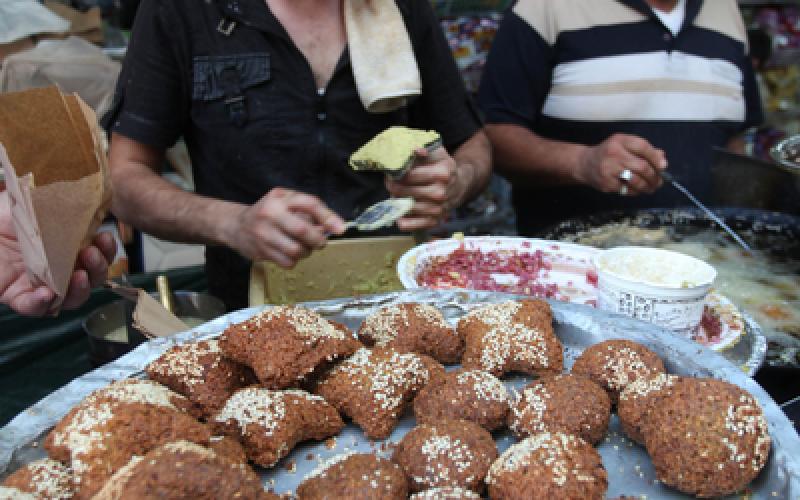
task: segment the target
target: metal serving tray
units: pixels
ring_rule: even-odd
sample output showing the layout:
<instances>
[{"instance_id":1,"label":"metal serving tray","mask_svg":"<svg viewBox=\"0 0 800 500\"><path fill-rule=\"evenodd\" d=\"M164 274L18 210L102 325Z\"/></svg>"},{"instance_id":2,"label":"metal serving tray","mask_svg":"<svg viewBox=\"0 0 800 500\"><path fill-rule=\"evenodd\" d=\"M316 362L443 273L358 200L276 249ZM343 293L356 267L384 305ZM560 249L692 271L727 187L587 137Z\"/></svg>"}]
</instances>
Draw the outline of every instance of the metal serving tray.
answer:
<instances>
[{"instance_id":1,"label":"metal serving tray","mask_svg":"<svg viewBox=\"0 0 800 500\"><path fill-rule=\"evenodd\" d=\"M787 418L764 390L735 365L713 351L647 323L573 304L551 302L556 332L565 347L565 365L569 368L584 348L606 339L623 338L639 342L649 347L662 357L669 372L682 375L714 377L734 383L750 392L760 403L768 420L773 446L768 464L757 479L749 487L749 498L800 498L800 439ZM169 339L156 339L140 346L131 353L68 384L19 415L0 431L0 478L23 464L45 455L39 443L52 426L72 407L93 390L125 377L141 377L144 366L173 344L218 336L229 324L243 321L263 308L256 307L229 314ZM303 443L271 470L260 470L266 486L279 493L291 492L320 461L337 454L353 451L390 455L394 444L416 424L410 412L402 420L388 440L376 442L369 441L355 425L349 424L335 440ZM366 315L379 306L397 302L424 302L439 307L452 323L468 310L482 304L507 300L513 296L487 292L413 290L363 298L305 303L309 307L355 330ZM613 416L607 437L598 447L609 476L609 497L625 494L655 498L686 498L656 481L654 470L645 450L624 437L617 418ZM501 453L516 440L505 430L494 434ZM516 376L505 381L509 387L519 388L531 379L526 376Z\"/></svg>"}]
</instances>

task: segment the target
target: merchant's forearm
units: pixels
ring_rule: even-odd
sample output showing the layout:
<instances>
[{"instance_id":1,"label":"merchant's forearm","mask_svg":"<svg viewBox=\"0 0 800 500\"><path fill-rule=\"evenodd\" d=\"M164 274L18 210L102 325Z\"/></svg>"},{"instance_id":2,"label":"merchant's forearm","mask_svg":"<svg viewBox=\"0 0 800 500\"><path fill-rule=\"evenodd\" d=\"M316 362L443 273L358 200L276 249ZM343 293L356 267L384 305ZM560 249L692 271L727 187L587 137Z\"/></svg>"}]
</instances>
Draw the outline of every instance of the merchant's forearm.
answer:
<instances>
[{"instance_id":1,"label":"merchant's forearm","mask_svg":"<svg viewBox=\"0 0 800 500\"><path fill-rule=\"evenodd\" d=\"M487 136L483 131L479 131L457 149L453 155L458 173L458 182L463 183L462 196L457 205L459 206L469 201L482 192L489 180L491 175L492 156L491 145Z\"/></svg>"},{"instance_id":2,"label":"merchant's forearm","mask_svg":"<svg viewBox=\"0 0 800 500\"><path fill-rule=\"evenodd\" d=\"M580 182L576 177L581 159L588 146L546 139L521 126L509 124L491 124L486 126L486 131L494 149L494 159L497 171L513 181L525 185L556 185L579 184Z\"/></svg>"},{"instance_id":3,"label":"merchant's forearm","mask_svg":"<svg viewBox=\"0 0 800 500\"><path fill-rule=\"evenodd\" d=\"M245 209L243 205L208 198L184 191L163 179L155 170L163 157L161 153L123 137L115 135L112 141L110 164L112 179L114 185L113 212L121 220L157 237L175 241L214 244L224 244L231 239L225 232L227 228L233 226L229 222L237 217Z\"/></svg>"}]
</instances>

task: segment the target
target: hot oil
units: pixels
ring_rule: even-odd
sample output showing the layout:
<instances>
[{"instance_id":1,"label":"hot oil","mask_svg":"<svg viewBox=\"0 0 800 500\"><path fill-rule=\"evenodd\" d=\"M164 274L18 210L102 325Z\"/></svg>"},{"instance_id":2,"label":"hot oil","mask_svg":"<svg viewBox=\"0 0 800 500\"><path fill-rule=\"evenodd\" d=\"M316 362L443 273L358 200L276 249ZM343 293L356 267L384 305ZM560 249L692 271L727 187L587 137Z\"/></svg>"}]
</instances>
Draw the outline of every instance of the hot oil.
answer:
<instances>
[{"instance_id":1,"label":"hot oil","mask_svg":"<svg viewBox=\"0 0 800 500\"><path fill-rule=\"evenodd\" d=\"M790 248L798 244L787 237L771 236L767 237L743 231L742 235L752 242L753 250L749 253L745 252L720 231L711 229L662 227L655 229L640 228L621 223L616 223L596 228L571 238L574 242L605 248L626 245L637 245L657 247L677 251L703 260L714 266L718 273L713 287L730 299L759 323L770 342L782 347L772 352L770 356L792 357L797 355L797 350L800 346L800 260L771 252L777 248ZM798 359L785 359L792 363L799 363ZM757 248L770 249L768 253Z\"/></svg>"}]
</instances>

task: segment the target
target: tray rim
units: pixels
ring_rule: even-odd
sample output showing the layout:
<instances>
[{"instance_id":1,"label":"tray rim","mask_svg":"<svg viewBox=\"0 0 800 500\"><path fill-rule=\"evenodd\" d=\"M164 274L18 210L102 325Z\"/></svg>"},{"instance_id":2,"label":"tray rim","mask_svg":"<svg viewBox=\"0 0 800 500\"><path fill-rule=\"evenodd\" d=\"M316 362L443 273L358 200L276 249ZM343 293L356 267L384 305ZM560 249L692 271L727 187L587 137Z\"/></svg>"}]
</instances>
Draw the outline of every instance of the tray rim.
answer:
<instances>
[{"instance_id":1,"label":"tray rim","mask_svg":"<svg viewBox=\"0 0 800 500\"><path fill-rule=\"evenodd\" d=\"M657 344L664 360L677 359L673 356L691 354L703 356L703 362L699 365L707 376L726 380L747 390L756 398L764 411L773 441L773 451L770 459L783 466L788 475L785 479L790 492L800 492L800 457L790 451L800 449L800 439L788 418L766 392L748 376L718 353L684 338L670 335L674 342L666 343L662 341L667 331L650 324L619 315L601 312L585 306L554 301L550 301L555 321L569 324L580 321L599 322L599 326L612 329L615 335L629 336L652 346ZM270 306L256 306L231 313L171 338L156 339L143 344L125 356L74 380L19 414L7 425L0 430L0 476L5 474L15 451L28 445L47 431L70 409L91 391L104 386L111 380L140 376L145 365L174 344L218 336L227 325L241 321ZM301 303L324 314L334 314L353 309L372 308L390 302L427 302L439 304L442 309L451 306L466 310L479 304L527 298L523 296L489 292L412 290L363 297ZM55 400L62 400L61 409L47 408ZM570 321L564 321L565 315L570 315Z\"/></svg>"}]
</instances>

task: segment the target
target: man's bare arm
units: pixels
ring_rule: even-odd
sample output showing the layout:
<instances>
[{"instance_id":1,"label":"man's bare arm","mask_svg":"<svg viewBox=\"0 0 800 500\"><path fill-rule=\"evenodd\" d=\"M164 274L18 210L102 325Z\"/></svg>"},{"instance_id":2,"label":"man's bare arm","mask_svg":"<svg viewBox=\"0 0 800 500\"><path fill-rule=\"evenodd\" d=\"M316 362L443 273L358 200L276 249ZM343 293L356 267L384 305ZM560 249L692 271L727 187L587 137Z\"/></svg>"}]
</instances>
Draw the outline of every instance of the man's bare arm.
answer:
<instances>
[{"instance_id":1,"label":"man's bare arm","mask_svg":"<svg viewBox=\"0 0 800 500\"><path fill-rule=\"evenodd\" d=\"M588 146L546 139L519 125L507 124L488 124L485 129L494 149L494 158L496 169L505 176L516 183L539 186L580 184L576 176L576 166Z\"/></svg>"},{"instance_id":2,"label":"man's bare arm","mask_svg":"<svg viewBox=\"0 0 800 500\"><path fill-rule=\"evenodd\" d=\"M183 190L164 179L158 173L164 157L163 152L118 134L113 134L110 153L110 169L114 186L113 211L117 217L143 231L160 238L176 241L223 245L228 240L224 230L225 225L221 221L235 217L244 209L243 205L207 198Z\"/></svg>"},{"instance_id":3,"label":"man's bare arm","mask_svg":"<svg viewBox=\"0 0 800 500\"><path fill-rule=\"evenodd\" d=\"M617 192L621 186L620 173L626 169L631 171L633 177L627 183L630 194L650 193L662 184L658 170L666 168L667 162L664 152L655 148L642 138L617 133L598 145L590 146L547 139L522 126L511 124L490 124L485 128L494 148L494 158L498 171L514 182L522 185L545 186L570 185L587 185L604 192Z\"/></svg>"},{"instance_id":4,"label":"man's bare arm","mask_svg":"<svg viewBox=\"0 0 800 500\"><path fill-rule=\"evenodd\" d=\"M344 230L344 222L318 199L312 196L281 188L273 189L252 206L214 199L183 191L160 177L156 171L164 156L162 152L115 133L112 138L110 162L115 194L112 208L117 217L150 234L170 240L229 246L251 260L267 259L289 268L315 249L325 245L328 234L341 234Z\"/></svg>"},{"instance_id":5,"label":"man's bare arm","mask_svg":"<svg viewBox=\"0 0 800 500\"><path fill-rule=\"evenodd\" d=\"M460 198L452 201L452 208L460 206L474 198L484 190L489 181L492 170L492 150L490 141L484 131L479 131L463 144L454 152L457 174L455 182L457 186L456 191L460 194Z\"/></svg>"}]
</instances>

